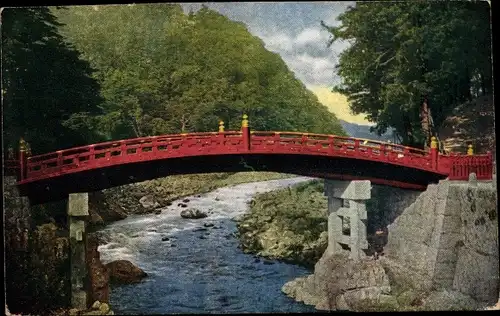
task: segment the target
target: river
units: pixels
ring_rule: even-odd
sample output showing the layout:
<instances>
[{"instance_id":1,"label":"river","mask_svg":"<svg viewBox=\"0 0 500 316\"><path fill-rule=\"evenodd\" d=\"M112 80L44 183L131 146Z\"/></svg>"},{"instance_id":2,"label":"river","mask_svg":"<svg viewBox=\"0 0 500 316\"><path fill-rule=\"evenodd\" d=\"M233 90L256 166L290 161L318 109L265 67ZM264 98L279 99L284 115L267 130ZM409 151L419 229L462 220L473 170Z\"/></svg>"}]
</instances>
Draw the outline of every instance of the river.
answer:
<instances>
[{"instance_id":1,"label":"river","mask_svg":"<svg viewBox=\"0 0 500 316\"><path fill-rule=\"evenodd\" d=\"M243 184L218 189L209 193L187 197L188 208L195 208L209 212L209 217L201 219L185 219L180 217L180 213L183 208L177 205L185 198L173 202L171 206L162 209L162 213L129 217L108 226L100 232L106 242L98 247L104 263L120 259L130 260L148 273L148 277L138 284L111 286L110 303L116 314L220 313L277 312L314 312L315 308L294 301L281 292L282 285L291 280L312 273L304 268L298 266L275 261L262 260L252 255L243 253L238 247L239 243L235 234L237 230L234 219L248 210L248 203L257 194L282 188L310 180L310 178L299 177L294 178ZM170 240L162 241L165 236Z\"/></svg>"}]
</instances>

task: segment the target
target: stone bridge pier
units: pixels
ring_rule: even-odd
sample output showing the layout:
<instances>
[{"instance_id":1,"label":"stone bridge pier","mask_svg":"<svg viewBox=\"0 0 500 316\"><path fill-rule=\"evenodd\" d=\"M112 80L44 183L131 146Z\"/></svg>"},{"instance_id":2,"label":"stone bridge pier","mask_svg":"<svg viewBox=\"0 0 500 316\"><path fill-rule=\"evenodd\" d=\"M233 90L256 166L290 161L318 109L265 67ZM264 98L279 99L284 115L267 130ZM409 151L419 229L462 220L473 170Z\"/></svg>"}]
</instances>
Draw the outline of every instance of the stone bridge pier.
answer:
<instances>
[{"instance_id":1,"label":"stone bridge pier","mask_svg":"<svg viewBox=\"0 0 500 316\"><path fill-rule=\"evenodd\" d=\"M82 310L88 308L89 280L88 271L86 263L86 254L87 236L86 231L87 221L89 214L89 208L88 193L69 193L67 209L69 228L70 256L71 282L71 307Z\"/></svg>"},{"instance_id":2,"label":"stone bridge pier","mask_svg":"<svg viewBox=\"0 0 500 316\"><path fill-rule=\"evenodd\" d=\"M325 194L328 198L328 247L326 251L329 254L344 253L349 252L349 259L360 260L366 256L365 252L368 248L367 233L367 214L366 203L371 197L371 184L369 180L357 181L347 181L325 180Z\"/></svg>"}]
</instances>

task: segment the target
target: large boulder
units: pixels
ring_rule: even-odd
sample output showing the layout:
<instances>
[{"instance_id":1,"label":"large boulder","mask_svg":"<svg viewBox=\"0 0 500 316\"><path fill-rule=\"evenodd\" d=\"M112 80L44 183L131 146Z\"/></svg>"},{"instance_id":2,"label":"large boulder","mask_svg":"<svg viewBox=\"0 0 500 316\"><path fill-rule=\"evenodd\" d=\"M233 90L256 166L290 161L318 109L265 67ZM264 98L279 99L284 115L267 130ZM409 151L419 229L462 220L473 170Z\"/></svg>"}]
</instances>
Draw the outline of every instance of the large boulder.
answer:
<instances>
[{"instance_id":1,"label":"large boulder","mask_svg":"<svg viewBox=\"0 0 500 316\"><path fill-rule=\"evenodd\" d=\"M281 289L284 293L298 300L311 305L315 305L317 309L324 310L356 310L359 301L379 301L383 295L390 293L389 279L380 263L376 260L366 260L356 261L349 259L343 255L328 255L326 252L315 267L315 274L306 278L302 278L288 283Z\"/></svg>"},{"instance_id":2,"label":"large boulder","mask_svg":"<svg viewBox=\"0 0 500 316\"><path fill-rule=\"evenodd\" d=\"M110 281L114 283L122 283L127 284L140 282L143 278L147 276L147 273L129 261L125 260L118 260L109 263L105 265L109 273Z\"/></svg>"},{"instance_id":3,"label":"large boulder","mask_svg":"<svg viewBox=\"0 0 500 316\"><path fill-rule=\"evenodd\" d=\"M197 209L186 209L181 212L180 215L182 218L193 219L197 219L204 218L208 216L208 214Z\"/></svg>"},{"instance_id":4,"label":"large boulder","mask_svg":"<svg viewBox=\"0 0 500 316\"><path fill-rule=\"evenodd\" d=\"M161 206L160 205L155 199L152 195L148 195L141 197L139 200L139 202L145 209L150 210L151 210Z\"/></svg>"}]
</instances>

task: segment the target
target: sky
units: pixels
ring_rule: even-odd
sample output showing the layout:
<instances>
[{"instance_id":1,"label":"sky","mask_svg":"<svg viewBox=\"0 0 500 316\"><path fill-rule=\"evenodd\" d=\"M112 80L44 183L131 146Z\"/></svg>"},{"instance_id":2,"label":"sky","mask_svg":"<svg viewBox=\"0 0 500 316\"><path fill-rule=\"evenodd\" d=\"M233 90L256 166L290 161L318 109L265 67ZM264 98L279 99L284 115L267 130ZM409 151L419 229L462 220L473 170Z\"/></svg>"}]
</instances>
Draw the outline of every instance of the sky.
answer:
<instances>
[{"instance_id":1,"label":"sky","mask_svg":"<svg viewBox=\"0 0 500 316\"><path fill-rule=\"evenodd\" d=\"M211 2L203 3L210 8L226 16L232 20L245 23L252 34L262 39L267 49L279 54L298 79L302 81L309 90L316 94L319 100L341 119L358 124L369 124L362 115L352 115L348 107L347 99L340 95L332 93L331 88L340 81L335 72L335 68L340 52L349 46L346 42L334 43L329 47L327 45L330 35L319 23L323 21L328 25L337 26L340 22L336 21L337 16L346 10L349 5L354 6L355 2L344 2L323 1L309 2ZM181 5L186 13L191 10L196 11L201 7L202 3L182 3Z\"/></svg>"}]
</instances>

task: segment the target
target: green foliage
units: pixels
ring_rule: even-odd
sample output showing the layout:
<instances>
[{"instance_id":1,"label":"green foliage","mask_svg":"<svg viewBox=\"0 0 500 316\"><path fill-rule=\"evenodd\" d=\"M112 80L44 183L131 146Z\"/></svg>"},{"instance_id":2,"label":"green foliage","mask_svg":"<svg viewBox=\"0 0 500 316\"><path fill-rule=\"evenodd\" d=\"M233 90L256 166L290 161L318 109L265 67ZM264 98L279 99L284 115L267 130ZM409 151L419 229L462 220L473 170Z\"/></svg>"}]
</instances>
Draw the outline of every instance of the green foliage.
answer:
<instances>
[{"instance_id":1,"label":"green foliage","mask_svg":"<svg viewBox=\"0 0 500 316\"><path fill-rule=\"evenodd\" d=\"M185 15L180 6L171 4L147 5L95 6L5 9L2 13L2 70L5 130L4 137L6 146L16 146L21 136L27 140L35 154L105 140L172 133L217 130L219 120L225 120L226 131L240 129L242 113L248 113L252 129L319 132L344 134L336 118L297 80L278 55L267 51L260 39L251 35L243 24L234 22L215 12L204 8L195 14Z\"/></svg>"},{"instance_id":2,"label":"green foliage","mask_svg":"<svg viewBox=\"0 0 500 316\"><path fill-rule=\"evenodd\" d=\"M223 120L227 130L240 130L242 113L249 114L251 128L257 130L280 130L322 132L343 134L342 128L335 117L297 80L278 55L266 50L262 41L249 33L244 24L235 22L207 8L203 8L196 13L185 15L179 5L169 4L110 6L83 6L53 11L65 25L62 31L65 37L77 47L97 71L95 77L102 86L105 113L97 119L96 126L109 139L184 132L217 131L218 121Z\"/></svg>"},{"instance_id":3,"label":"green foliage","mask_svg":"<svg viewBox=\"0 0 500 316\"><path fill-rule=\"evenodd\" d=\"M64 41L57 28L61 26L47 8L7 8L2 11L2 87L4 126L4 148L9 146L16 147L20 137L24 137L30 144L33 152L43 152L86 143L96 139L88 124L91 116L100 112L99 104L102 100L99 94L99 85L91 76L92 70L87 62L80 59L78 51Z\"/></svg>"},{"instance_id":4,"label":"green foliage","mask_svg":"<svg viewBox=\"0 0 500 316\"><path fill-rule=\"evenodd\" d=\"M250 212L246 213L238 224L238 228L241 245L244 251L256 253L262 256L298 263L311 268L325 251L327 244L327 200L323 192L323 180L315 180L299 184L292 187L265 193L258 195L251 203Z\"/></svg>"},{"instance_id":5,"label":"green foliage","mask_svg":"<svg viewBox=\"0 0 500 316\"><path fill-rule=\"evenodd\" d=\"M445 1L419 2L366 2L358 3L339 16L340 26L332 27L323 24L333 36L330 43L344 39L352 44L340 57L338 72L343 82L334 89L348 96L354 114L366 113L370 121L378 123L375 128L379 134L385 132L388 127L393 127L403 143L411 145L423 142L419 114L420 107L424 98L428 98L435 125L439 127L454 107L463 102L492 92L491 53L491 37L489 7L487 2Z\"/></svg>"}]
</instances>

